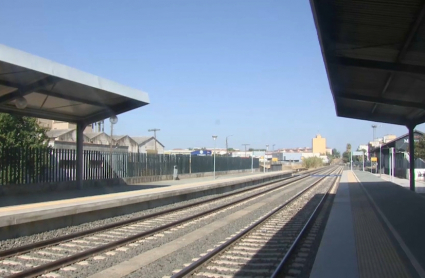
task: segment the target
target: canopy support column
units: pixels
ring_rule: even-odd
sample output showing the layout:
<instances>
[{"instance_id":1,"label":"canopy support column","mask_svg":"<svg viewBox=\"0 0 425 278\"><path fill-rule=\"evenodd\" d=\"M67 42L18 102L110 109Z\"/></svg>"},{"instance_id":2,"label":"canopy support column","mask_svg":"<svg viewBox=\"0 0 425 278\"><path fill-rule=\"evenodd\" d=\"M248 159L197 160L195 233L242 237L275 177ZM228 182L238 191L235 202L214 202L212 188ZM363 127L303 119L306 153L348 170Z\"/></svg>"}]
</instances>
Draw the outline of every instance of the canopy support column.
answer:
<instances>
[{"instance_id":1,"label":"canopy support column","mask_svg":"<svg viewBox=\"0 0 425 278\"><path fill-rule=\"evenodd\" d=\"M410 165L409 169L410 177L410 189L411 191L415 191L415 166L414 146L414 131L415 125L409 125L407 127L409 131L409 159Z\"/></svg>"},{"instance_id":2,"label":"canopy support column","mask_svg":"<svg viewBox=\"0 0 425 278\"><path fill-rule=\"evenodd\" d=\"M83 133L85 126L81 123L77 123L76 136L76 177L78 188L81 189L83 188L83 143L84 137Z\"/></svg>"}]
</instances>

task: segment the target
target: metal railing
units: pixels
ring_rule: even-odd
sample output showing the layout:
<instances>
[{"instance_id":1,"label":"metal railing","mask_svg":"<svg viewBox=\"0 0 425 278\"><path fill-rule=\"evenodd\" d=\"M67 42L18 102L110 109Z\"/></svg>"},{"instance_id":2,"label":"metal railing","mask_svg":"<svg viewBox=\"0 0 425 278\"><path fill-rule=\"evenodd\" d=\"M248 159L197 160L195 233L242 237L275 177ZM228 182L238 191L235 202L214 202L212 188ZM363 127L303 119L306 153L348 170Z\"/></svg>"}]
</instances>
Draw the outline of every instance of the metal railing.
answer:
<instances>
[{"instance_id":1,"label":"metal railing","mask_svg":"<svg viewBox=\"0 0 425 278\"><path fill-rule=\"evenodd\" d=\"M172 175L175 164L180 174L207 172L213 172L213 157L206 156L175 155L117 152L83 150L83 180L89 180L164 175ZM30 148L26 149L18 148L0 148L0 185L72 181L76 179L76 149ZM251 169L251 158L229 157L216 157L216 171L223 171ZM253 168L259 168L259 160L254 158L253 163Z\"/></svg>"}]
</instances>

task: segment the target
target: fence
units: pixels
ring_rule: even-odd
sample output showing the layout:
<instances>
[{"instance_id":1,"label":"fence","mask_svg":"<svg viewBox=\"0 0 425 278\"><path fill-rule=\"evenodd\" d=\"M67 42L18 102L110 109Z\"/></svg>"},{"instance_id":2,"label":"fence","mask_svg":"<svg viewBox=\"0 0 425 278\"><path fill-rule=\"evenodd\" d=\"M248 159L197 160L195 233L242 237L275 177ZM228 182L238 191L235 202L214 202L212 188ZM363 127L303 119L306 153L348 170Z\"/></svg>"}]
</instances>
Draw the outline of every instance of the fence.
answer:
<instances>
[{"instance_id":1,"label":"fence","mask_svg":"<svg viewBox=\"0 0 425 278\"><path fill-rule=\"evenodd\" d=\"M180 174L207 172L212 172L214 165L212 156L173 155L136 153L124 153L96 151L91 151L85 150L83 153L83 179L87 180L164 175L172 175L175 164ZM71 181L76 179L76 150L68 149L36 148L32 149L12 148L0 148L0 185ZM224 171L250 169L253 163L253 168L259 168L259 160L257 159L234 157L216 157L216 171Z\"/></svg>"}]
</instances>

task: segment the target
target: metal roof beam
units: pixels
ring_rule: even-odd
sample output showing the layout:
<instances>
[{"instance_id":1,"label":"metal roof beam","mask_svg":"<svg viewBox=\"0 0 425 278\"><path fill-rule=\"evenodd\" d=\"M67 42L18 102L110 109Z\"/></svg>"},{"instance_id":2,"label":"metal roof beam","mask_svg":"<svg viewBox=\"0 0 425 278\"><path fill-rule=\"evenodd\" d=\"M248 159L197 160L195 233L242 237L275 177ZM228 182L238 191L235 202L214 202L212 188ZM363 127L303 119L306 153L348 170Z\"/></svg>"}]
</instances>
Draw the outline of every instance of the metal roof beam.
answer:
<instances>
[{"instance_id":1,"label":"metal roof beam","mask_svg":"<svg viewBox=\"0 0 425 278\"><path fill-rule=\"evenodd\" d=\"M39 90L37 90L37 92L48 96L55 97L66 100L78 102L95 106L106 107L108 107L106 105L100 102L84 99L68 95L65 95L57 93L43 89Z\"/></svg>"},{"instance_id":2,"label":"metal roof beam","mask_svg":"<svg viewBox=\"0 0 425 278\"><path fill-rule=\"evenodd\" d=\"M418 103L392 99L385 98L381 97L377 97L367 96L355 94L337 94L336 97L340 99L345 99L357 101L358 101L381 104L390 105L402 107L413 108L425 110L425 104Z\"/></svg>"},{"instance_id":3,"label":"metal roof beam","mask_svg":"<svg viewBox=\"0 0 425 278\"><path fill-rule=\"evenodd\" d=\"M114 115L117 115L126 111L127 111L149 104L147 103L139 104L141 103L133 100L127 100L127 101L111 106L107 107L107 111L101 111L93 114L85 118L85 124L90 124L94 122L102 120Z\"/></svg>"},{"instance_id":4,"label":"metal roof beam","mask_svg":"<svg viewBox=\"0 0 425 278\"><path fill-rule=\"evenodd\" d=\"M415 21L409 31L400 51L399 52L396 58L396 62L399 63L401 62L407 51L407 50L416 34L419 27L425 15L425 3L424 3ZM390 72L388 77L387 80L380 93L380 96L383 96L386 92L388 88L394 77L394 72ZM372 109L371 113L373 114L377 108L377 104L375 104Z\"/></svg>"},{"instance_id":5,"label":"metal roof beam","mask_svg":"<svg viewBox=\"0 0 425 278\"><path fill-rule=\"evenodd\" d=\"M75 123L79 122L83 122L83 119L81 117L77 117L72 115L68 115L60 113L57 113L49 111L33 109L31 108L19 109L9 105L0 105L0 112L10 113L14 115L18 115L25 116L40 118L53 118L60 121L71 122Z\"/></svg>"},{"instance_id":6,"label":"metal roof beam","mask_svg":"<svg viewBox=\"0 0 425 278\"><path fill-rule=\"evenodd\" d=\"M355 110L351 109L341 109L341 110L338 114L339 117L344 117L354 119L364 120L369 121L387 123L391 124L404 125L404 126L412 122L403 117L399 117L392 115L382 115L384 114L376 115L371 115L371 114L364 111Z\"/></svg>"},{"instance_id":7,"label":"metal roof beam","mask_svg":"<svg viewBox=\"0 0 425 278\"><path fill-rule=\"evenodd\" d=\"M391 72L396 72L414 74L425 75L425 67L421 66L405 64L394 63L390 62L385 62L369 60L352 58L342 57L335 57L330 60L331 64L350 67L355 67L360 68L377 70Z\"/></svg>"},{"instance_id":8,"label":"metal roof beam","mask_svg":"<svg viewBox=\"0 0 425 278\"><path fill-rule=\"evenodd\" d=\"M21 96L24 96L28 94L50 85L59 81L59 79L51 76L42 79L38 81L28 85L24 86L20 86L11 82L5 81L1 81L0 85L4 85L10 87L16 88L16 90L12 92L0 97L0 104L12 101L17 98Z\"/></svg>"}]
</instances>

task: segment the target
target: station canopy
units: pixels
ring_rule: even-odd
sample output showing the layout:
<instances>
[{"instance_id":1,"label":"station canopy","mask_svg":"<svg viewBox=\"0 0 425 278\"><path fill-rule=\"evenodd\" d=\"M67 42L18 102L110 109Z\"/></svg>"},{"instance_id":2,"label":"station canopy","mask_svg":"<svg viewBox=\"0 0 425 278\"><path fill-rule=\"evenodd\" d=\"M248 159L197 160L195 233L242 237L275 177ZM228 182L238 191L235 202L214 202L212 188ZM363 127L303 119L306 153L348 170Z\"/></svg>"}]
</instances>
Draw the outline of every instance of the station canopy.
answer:
<instances>
[{"instance_id":1,"label":"station canopy","mask_svg":"<svg viewBox=\"0 0 425 278\"><path fill-rule=\"evenodd\" d=\"M425 5L423 0L310 0L312 10L329 82L333 97L337 115L343 117L412 126L425 122L425 25L424 21Z\"/></svg>"},{"instance_id":2,"label":"station canopy","mask_svg":"<svg viewBox=\"0 0 425 278\"><path fill-rule=\"evenodd\" d=\"M88 124L149 104L149 98L147 93L121 85L112 81L101 78L52 61L17 50L0 44L0 112L71 122ZM27 107L19 109L17 103L22 97L26 99Z\"/></svg>"}]
</instances>

